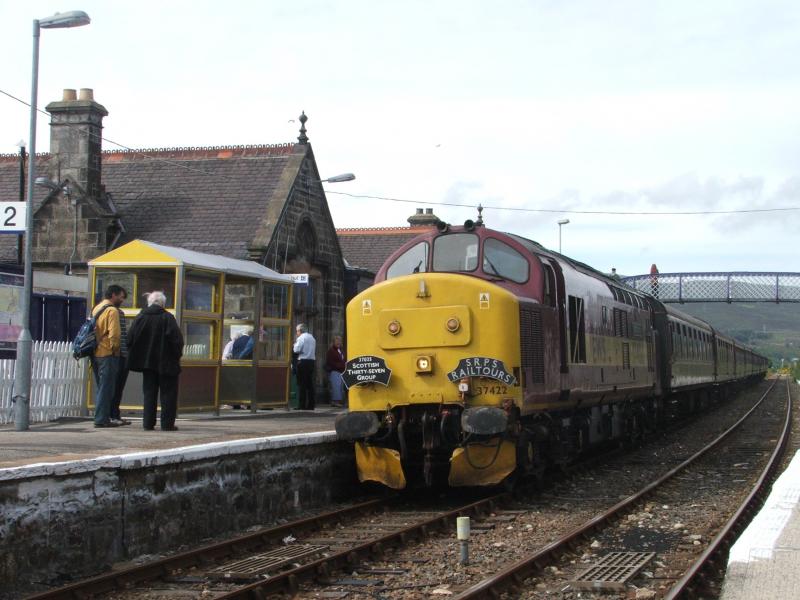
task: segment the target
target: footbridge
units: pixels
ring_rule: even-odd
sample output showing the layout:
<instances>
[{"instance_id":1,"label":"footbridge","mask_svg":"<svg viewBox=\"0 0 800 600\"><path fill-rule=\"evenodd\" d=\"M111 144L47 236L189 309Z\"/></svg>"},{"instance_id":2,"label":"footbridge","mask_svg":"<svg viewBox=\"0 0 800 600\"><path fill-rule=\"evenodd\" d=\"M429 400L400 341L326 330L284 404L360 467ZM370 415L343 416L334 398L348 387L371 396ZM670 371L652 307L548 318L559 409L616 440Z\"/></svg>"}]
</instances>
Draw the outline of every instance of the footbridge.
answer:
<instances>
[{"instance_id":1,"label":"footbridge","mask_svg":"<svg viewBox=\"0 0 800 600\"><path fill-rule=\"evenodd\" d=\"M800 302L800 273L758 272L689 272L685 273L656 273L618 278L621 282L637 290L651 295L666 303L715 302L771 302L775 303L790 302Z\"/></svg>"}]
</instances>

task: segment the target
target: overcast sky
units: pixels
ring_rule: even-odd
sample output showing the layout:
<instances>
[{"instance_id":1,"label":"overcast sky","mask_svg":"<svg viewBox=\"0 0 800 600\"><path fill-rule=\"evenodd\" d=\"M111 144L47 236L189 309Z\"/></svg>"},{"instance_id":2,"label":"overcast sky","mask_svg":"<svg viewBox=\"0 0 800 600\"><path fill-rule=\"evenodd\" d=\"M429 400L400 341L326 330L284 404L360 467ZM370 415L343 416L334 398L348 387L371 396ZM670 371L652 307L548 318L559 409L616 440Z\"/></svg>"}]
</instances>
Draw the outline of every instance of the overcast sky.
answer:
<instances>
[{"instance_id":1,"label":"overcast sky","mask_svg":"<svg viewBox=\"0 0 800 600\"><path fill-rule=\"evenodd\" d=\"M571 219L563 229L563 252L600 269L645 274L655 262L661 271L799 270L797 241L800 211L698 216L634 216L583 214L569 211L657 212L800 207L800 3L793 1L469 1L288 1L278 2L39 0L0 0L0 90L30 100L31 21L59 11L84 9L93 20L86 28L41 31L39 106L61 98L62 88L94 88L96 100L108 108L104 137L134 148L282 143L296 141L299 111L306 110L309 135L322 176L354 171L356 182L328 185L328 200L337 227L398 226L418 207L429 207L444 220L458 224L476 215L474 208L438 206L437 202L488 206L483 215L488 226L521 234L558 249L558 219ZM17 140L28 140L28 107L0 94L0 153L15 153ZM36 150L49 150L48 118L40 116ZM332 191L411 200L411 204L343 196ZM509 211L500 207L554 212Z\"/></svg>"}]
</instances>

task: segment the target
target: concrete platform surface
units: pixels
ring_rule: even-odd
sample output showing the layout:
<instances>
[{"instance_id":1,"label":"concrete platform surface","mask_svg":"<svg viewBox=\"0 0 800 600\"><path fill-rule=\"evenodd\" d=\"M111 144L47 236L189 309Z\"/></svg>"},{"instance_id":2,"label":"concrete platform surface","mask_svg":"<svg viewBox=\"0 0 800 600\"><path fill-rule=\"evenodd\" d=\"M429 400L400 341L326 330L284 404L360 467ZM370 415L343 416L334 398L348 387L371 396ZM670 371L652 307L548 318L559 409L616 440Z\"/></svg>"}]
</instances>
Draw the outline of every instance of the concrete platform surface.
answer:
<instances>
[{"instance_id":1,"label":"concrete platform surface","mask_svg":"<svg viewBox=\"0 0 800 600\"><path fill-rule=\"evenodd\" d=\"M13 424L0 426L0 471L41 464L59 463L104 457L143 453L240 440L258 440L266 437L316 433L333 433L335 416L344 410L321 406L314 411L288 410L279 409L259 412L252 414L248 411L227 411L219 417L207 414L179 414L176 424L179 430L170 432L160 430L158 422L154 431L143 431L141 417L122 415L132 424L114 428L95 428L91 418L66 418L54 422L31 424L29 431L16 431Z\"/></svg>"},{"instance_id":2,"label":"concrete platform surface","mask_svg":"<svg viewBox=\"0 0 800 600\"><path fill-rule=\"evenodd\" d=\"M733 546L729 554L728 565L721 596L721 600L768 600L800 598L800 498L800 451L797 452L787 468L774 483L772 490L763 507Z\"/></svg>"}]
</instances>

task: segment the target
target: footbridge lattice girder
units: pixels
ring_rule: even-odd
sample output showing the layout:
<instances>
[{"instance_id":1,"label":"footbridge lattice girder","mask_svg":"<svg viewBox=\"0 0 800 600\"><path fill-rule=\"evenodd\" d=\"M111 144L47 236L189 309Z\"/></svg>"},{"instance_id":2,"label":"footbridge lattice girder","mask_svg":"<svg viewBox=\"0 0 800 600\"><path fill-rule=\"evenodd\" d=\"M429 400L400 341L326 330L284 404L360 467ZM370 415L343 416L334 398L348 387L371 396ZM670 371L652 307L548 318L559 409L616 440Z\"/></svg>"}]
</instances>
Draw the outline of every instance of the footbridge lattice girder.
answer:
<instances>
[{"instance_id":1,"label":"footbridge lattice girder","mask_svg":"<svg viewBox=\"0 0 800 600\"><path fill-rule=\"evenodd\" d=\"M772 302L776 303L789 302L800 302L800 273L782 272L688 272L686 273L665 273L641 275L620 278L621 282L634 289L651 295L666 303L713 302Z\"/></svg>"}]
</instances>

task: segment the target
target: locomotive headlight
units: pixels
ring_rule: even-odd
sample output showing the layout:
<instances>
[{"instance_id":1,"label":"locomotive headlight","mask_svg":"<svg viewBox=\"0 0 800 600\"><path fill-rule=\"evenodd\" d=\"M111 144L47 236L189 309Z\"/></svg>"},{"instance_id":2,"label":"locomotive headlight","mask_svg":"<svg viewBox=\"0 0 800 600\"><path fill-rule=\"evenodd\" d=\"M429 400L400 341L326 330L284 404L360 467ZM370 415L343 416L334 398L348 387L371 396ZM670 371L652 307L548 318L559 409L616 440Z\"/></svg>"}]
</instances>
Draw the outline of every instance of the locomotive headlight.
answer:
<instances>
[{"instance_id":1,"label":"locomotive headlight","mask_svg":"<svg viewBox=\"0 0 800 600\"><path fill-rule=\"evenodd\" d=\"M446 327L449 332L454 333L459 330L460 326L460 322L458 318L454 317L450 317L446 323Z\"/></svg>"},{"instance_id":2,"label":"locomotive headlight","mask_svg":"<svg viewBox=\"0 0 800 600\"><path fill-rule=\"evenodd\" d=\"M429 356L418 356L416 360L416 371L419 373L432 373L432 358Z\"/></svg>"},{"instance_id":3,"label":"locomotive headlight","mask_svg":"<svg viewBox=\"0 0 800 600\"><path fill-rule=\"evenodd\" d=\"M391 335L395 336L399 334L401 330L401 326L398 320L394 320L389 323L387 327L388 331Z\"/></svg>"}]
</instances>

